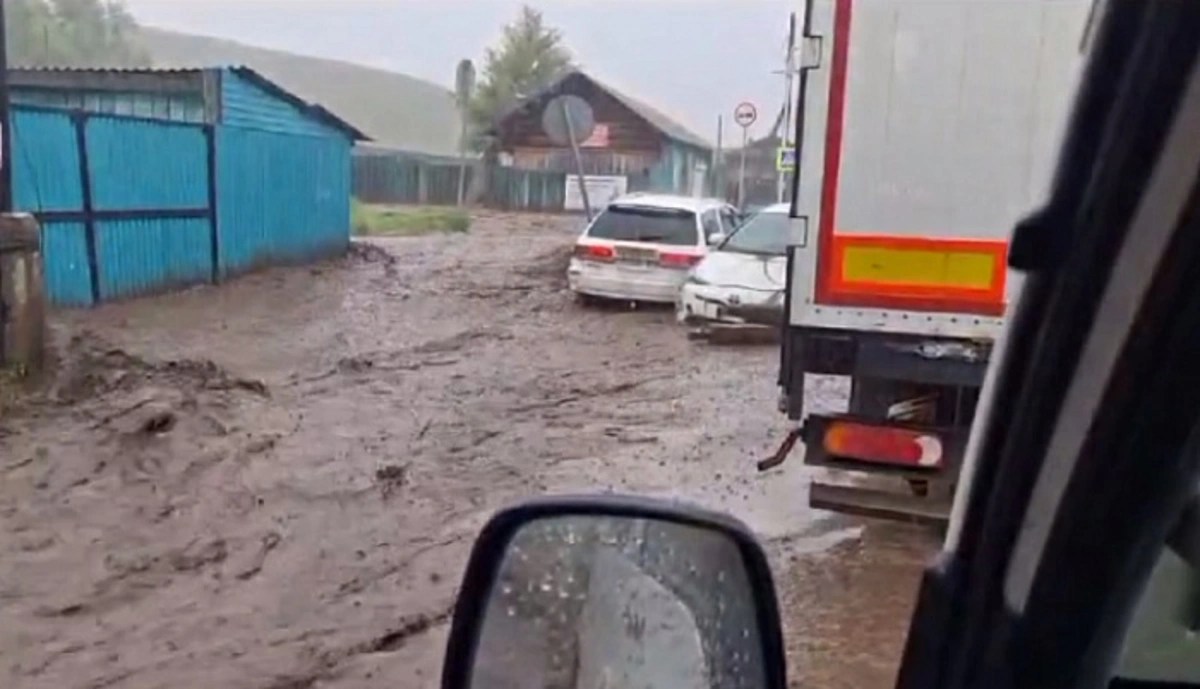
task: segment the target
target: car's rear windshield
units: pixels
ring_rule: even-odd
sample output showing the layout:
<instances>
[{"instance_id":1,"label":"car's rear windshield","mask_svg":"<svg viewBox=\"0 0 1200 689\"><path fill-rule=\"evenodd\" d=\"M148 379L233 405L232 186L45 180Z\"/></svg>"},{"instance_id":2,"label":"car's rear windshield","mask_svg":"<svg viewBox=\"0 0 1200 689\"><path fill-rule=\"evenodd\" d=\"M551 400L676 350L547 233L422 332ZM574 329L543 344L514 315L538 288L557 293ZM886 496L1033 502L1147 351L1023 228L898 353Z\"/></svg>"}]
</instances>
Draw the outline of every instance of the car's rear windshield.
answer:
<instances>
[{"instance_id":1,"label":"car's rear windshield","mask_svg":"<svg viewBox=\"0 0 1200 689\"><path fill-rule=\"evenodd\" d=\"M588 236L592 238L677 245L695 246L698 242L698 233L695 213L691 210L611 205L598 216L588 232Z\"/></svg>"},{"instance_id":2,"label":"car's rear windshield","mask_svg":"<svg viewBox=\"0 0 1200 689\"><path fill-rule=\"evenodd\" d=\"M791 233L791 222L788 214L761 212L735 230L719 250L764 255L781 256L786 255Z\"/></svg>"}]
</instances>

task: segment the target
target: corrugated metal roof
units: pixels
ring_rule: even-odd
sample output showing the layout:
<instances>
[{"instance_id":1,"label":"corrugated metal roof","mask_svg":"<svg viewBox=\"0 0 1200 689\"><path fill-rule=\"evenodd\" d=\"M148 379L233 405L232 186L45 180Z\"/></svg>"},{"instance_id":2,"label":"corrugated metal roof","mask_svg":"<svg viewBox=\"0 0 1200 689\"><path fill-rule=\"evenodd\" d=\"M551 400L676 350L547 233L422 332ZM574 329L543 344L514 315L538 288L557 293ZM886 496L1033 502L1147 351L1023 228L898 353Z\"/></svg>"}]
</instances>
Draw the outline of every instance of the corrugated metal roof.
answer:
<instances>
[{"instance_id":1,"label":"corrugated metal roof","mask_svg":"<svg viewBox=\"0 0 1200 689\"><path fill-rule=\"evenodd\" d=\"M701 137L656 109L636 99L631 97L579 70L570 70L557 78L547 86L519 102L496 118L497 124L523 108L528 104L558 91L568 79L576 77L585 79L609 94L669 139L707 151L713 150L713 146Z\"/></svg>"},{"instance_id":2,"label":"corrugated metal roof","mask_svg":"<svg viewBox=\"0 0 1200 689\"><path fill-rule=\"evenodd\" d=\"M342 131L356 141L368 141L369 137L360 130L321 105L308 102L251 68L242 66L228 68L233 72L255 83L265 90L274 94L284 100L290 102L302 111L307 113L315 119Z\"/></svg>"},{"instance_id":3,"label":"corrugated metal roof","mask_svg":"<svg viewBox=\"0 0 1200 689\"><path fill-rule=\"evenodd\" d=\"M356 127L322 106L305 100L251 68L244 66L229 66L162 68L120 67L103 68L50 66L46 67L14 67L9 70L14 77L24 75L30 80L36 80L38 74L66 74L124 76L150 77L159 76L167 77L185 75L192 76L226 69L253 83L283 100L290 103L312 118L344 133L356 141L368 141L369 137Z\"/></svg>"},{"instance_id":4,"label":"corrugated metal roof","mask_svg":"<svg viewBox=\"0 0 1200 689\"><path fill-rule=\"evenodd\" d=\"M66 66L32 66L14 65L9 68L9 72L45 72L54 73L58 72L75 73L127 73L150 74L193 73L199 73L213 68L156 68L134 67L88 67Z\"/></svg>"}]
</instances>

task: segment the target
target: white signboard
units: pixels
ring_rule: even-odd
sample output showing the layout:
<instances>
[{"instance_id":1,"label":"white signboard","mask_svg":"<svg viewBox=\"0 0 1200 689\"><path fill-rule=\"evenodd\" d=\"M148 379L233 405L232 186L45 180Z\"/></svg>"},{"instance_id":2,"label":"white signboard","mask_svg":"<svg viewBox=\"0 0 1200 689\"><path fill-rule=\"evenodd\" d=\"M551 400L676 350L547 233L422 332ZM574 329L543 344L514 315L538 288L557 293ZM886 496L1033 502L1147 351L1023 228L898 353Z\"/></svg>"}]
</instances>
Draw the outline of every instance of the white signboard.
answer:
<instances>
[{"instance_id":1,"label":"white signboard","mask_svg":"<svg viewBox=\"0 0 1200 689\"><path fill-rule=\"evenodd\" d=\"M693 173L691 194L693 197L700 198L704 196L706 187L708 168L707 164L703 162L696 162Z\"/></svg>"},{"instance_id":2,"label":"white signboard","mask_svg":"<svg viewBox=\"0 0 1200 689\"><path fill-rule=\"evenodd\" d=\"M628 178L623 176L586 175L584 179L589 201L593 209L597 211L604 208L614 199L626 193L628 184ZM584 211L584 206L577 175L567 175L564 204L564 209L570 211Z\"/></svg>"}]
</instances>

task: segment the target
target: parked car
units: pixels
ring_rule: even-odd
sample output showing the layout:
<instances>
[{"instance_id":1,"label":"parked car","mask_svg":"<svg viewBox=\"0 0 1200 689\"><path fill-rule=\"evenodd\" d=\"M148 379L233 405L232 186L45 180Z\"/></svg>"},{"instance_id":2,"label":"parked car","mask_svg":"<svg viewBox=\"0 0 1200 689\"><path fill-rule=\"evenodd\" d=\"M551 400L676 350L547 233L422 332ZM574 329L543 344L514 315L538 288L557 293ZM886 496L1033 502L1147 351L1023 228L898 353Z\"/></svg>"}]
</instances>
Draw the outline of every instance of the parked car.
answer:
<instances>
[{"instance_id":1,"label":"parked car","mask_svg":"<svg viewBox=\"0 0 1200 689\"><path fill-rule=\"evenodd\" d=\"M721 200L641 193L635 193L616 198L594 219L579 237L568 270L568 285L581 302L586 304L601 300L615 300L672 304L676 302L680 289L690 269L703 259L710 243L721 243L737 225L741 216L734 207Z\"/></svg>"},{"instance_id":2,"label":"parked car","mask_svg":"<svg viewBox=\"0 0 1200 689\"><path fill-rule=\"evenodd\" d=\"M686 277L677 302L677 319L701 335L718 327L765 327L776 322L781 311L786 280L787 248L792 239L793 224L789 217L789 204L783 203L765 207L739 227L719 244L711 249Z\"/></svg>"}]
</instances>

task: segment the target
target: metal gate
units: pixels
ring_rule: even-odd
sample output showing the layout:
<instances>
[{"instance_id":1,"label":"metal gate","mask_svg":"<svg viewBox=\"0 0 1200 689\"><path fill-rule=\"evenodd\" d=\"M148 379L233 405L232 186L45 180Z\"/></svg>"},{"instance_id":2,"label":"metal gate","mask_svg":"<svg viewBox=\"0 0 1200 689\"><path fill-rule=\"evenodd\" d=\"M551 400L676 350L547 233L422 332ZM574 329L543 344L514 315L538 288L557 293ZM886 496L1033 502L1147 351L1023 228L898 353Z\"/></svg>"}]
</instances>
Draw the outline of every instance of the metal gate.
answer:
<instances>
[{"instance_id":1,"label":"metal gate","mask_svg":"<svg viewBox=\"0 0 1200 689\"><path fill-rule=\"evenodd\" d=\"M41 223L46 292L50 303L65 306L86 306L117 298L146 294L217 279L219 250L214 191L215 158L214 127L207 125L16 105L12 112L14 208L34 214Z\"/></svg>"}]
</instances>

